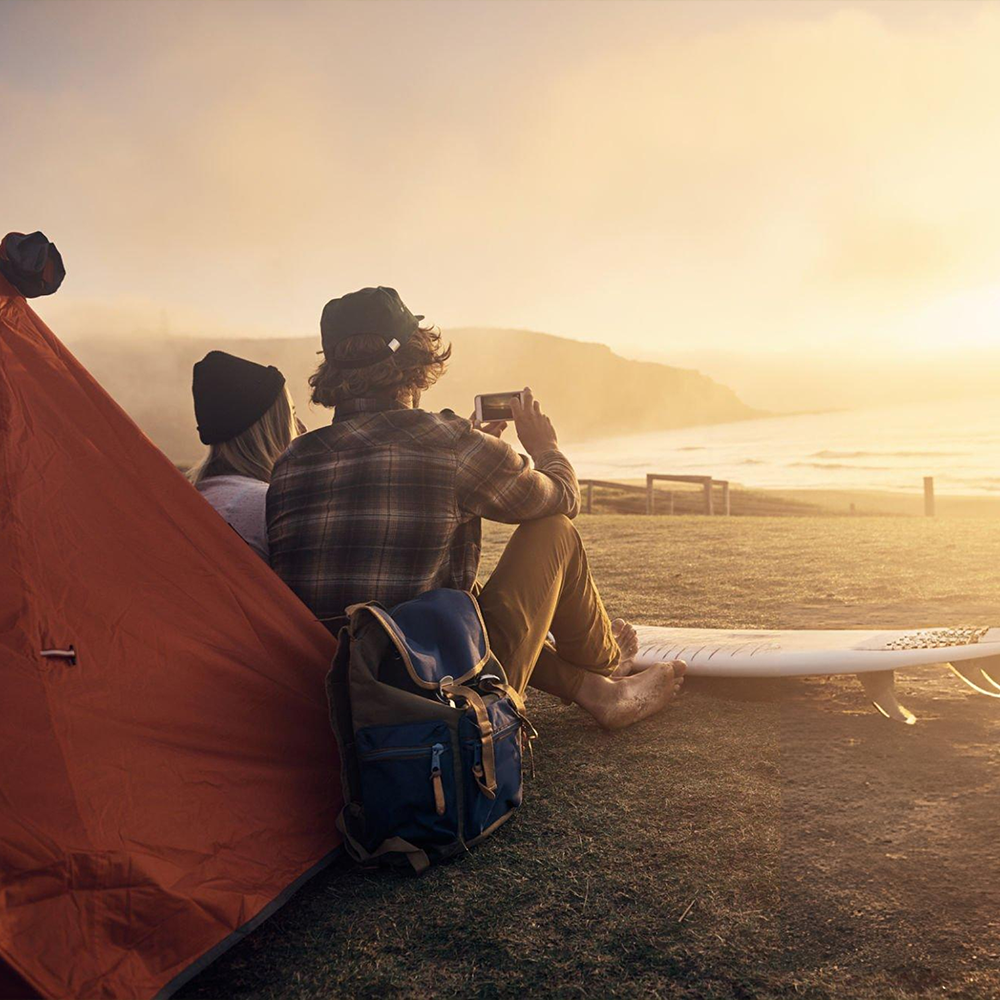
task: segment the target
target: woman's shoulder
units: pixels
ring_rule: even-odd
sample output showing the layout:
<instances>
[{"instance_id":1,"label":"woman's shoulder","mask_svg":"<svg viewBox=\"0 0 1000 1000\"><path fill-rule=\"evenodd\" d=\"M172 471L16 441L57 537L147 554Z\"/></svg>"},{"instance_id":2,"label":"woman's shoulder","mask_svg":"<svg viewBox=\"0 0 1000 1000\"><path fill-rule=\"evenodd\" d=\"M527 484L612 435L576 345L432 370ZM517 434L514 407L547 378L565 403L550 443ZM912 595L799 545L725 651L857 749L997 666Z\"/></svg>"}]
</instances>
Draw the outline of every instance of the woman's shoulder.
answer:
<instances>
[{"instance_id":1,"label":"woman's shoulder","mask_svg":"<svg viewBox=\"0 0 1000 1000\"><path fill-rule=\"evenodd\" d=\"M266 503L268 483L250 477L234 475L219 475L205 478L196 485L204 497L216 510L258 554L267 560Z\"/></svg>"},{"instance_id":2,"label":"woman's shoulder","mask_svg":"<svg viewBox=\"0 0 1000 1000\"><path fill-rule=\"evenodd\" d=\"M232 474L226 474L206 477L197 484L197 489L204 494L223 493L233 496L246 496L265 495L268 488L268 483L252 477Z\"/></svg>"}]
</instances>

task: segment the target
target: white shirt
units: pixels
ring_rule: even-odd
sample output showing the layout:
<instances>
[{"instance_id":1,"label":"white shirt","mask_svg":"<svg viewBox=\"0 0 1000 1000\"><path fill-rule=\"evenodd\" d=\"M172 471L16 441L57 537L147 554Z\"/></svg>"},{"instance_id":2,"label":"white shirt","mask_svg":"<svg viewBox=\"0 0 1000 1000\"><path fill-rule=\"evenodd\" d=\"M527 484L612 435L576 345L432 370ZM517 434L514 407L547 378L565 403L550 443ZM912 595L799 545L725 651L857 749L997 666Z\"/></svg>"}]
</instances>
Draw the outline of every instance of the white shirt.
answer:
<instances>
[{"instance_id":1,"label":"white shirt","mask_svg":"<svg viewBox=\"0 0 1000 1000\"><path fill-rule=\"evenodd\" d=\"M268 542L265 507L268 484L260 480L238 475L219 475L208 477L197 484L197 489L213 507L264 560L268 561Z\"/></svg>"}]
</instances>

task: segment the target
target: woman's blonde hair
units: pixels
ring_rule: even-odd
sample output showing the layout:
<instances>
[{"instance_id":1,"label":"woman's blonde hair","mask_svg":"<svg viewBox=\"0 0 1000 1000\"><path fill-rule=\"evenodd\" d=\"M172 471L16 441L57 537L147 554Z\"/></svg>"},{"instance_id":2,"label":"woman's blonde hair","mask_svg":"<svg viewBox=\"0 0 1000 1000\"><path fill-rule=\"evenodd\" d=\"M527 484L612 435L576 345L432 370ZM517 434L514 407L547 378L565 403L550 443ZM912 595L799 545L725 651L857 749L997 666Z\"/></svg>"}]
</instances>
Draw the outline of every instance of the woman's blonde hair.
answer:
<instances>
[{"instance_id":1,"label":"woman's blonde hair","mask_svg":"<svg viewBox=\"0 0 1000 1000\"><path fill-rule=\"evenodd\" d=\"M385 396L417 407L422 392L435 383L444 373L451 354L451 346L442 346L442 335L437 327L419 327L389 359L361 368L340 368L337 361L347 362L385 348L385 339L375 334L363 334L351 337L337 344L332 358L327 357L309 379L312 390L312 402L329 408L346 399Z\"/></svg>"},{"instance_id":2,"label":"woman's blonde hair","mask_svg":"<svg viewBox=\"0 0 1000 1000\"><path fill-rule=\"evenodd\" d=\"M274 463L298 434L292 399L286 385L267 411L252 425L234 438L224 442L210 445L207 455L186 474L195 486L204 479L217 475L240 475L270 483Z\"/></svg>"}]
</instances>

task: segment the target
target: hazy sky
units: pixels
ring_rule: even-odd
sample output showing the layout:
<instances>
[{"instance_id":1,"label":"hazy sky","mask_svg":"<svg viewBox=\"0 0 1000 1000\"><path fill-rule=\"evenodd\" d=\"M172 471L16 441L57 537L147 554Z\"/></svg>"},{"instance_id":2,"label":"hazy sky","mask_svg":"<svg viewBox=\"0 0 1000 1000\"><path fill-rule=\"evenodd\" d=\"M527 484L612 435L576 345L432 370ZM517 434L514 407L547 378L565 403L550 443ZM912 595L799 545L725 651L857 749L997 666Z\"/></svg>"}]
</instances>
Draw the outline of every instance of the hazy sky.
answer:
<instances>
[{"instance_id":1,"label":"hazy sky","mask_svg":"<svg viewBox=\"0 0 1000 1000\"><path fill-rule=\"evenodd\" d=\"M63 250L70 273L60 294L39 307L64 332L169 327L173 332L314 333L326 298L365 284L394 284L411 307L443 325L518 326L606 342L625 353L817 349L860 357L994 342L1000 311L1000 4L944 3L316 2L0 2L0 113L6 141L0 164L0 228L45 231Z\"/></svg>"}]
</instances>

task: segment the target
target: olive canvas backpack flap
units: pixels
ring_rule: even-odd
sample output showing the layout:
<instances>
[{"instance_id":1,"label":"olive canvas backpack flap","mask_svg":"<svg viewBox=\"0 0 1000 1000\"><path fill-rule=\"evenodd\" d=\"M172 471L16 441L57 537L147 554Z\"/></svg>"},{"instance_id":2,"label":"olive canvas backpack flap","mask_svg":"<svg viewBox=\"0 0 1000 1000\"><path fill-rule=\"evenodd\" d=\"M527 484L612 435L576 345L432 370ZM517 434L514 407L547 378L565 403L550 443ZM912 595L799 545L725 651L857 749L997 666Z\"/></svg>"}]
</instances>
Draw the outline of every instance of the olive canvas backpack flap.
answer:
<instances>
[{"instance_id":1,"label":"olive canvas backpack flap","mask_svg":"<svg viewBox=\"0 0 1000 1000\"><path fill-rule=\"evenodd\" d=\"M523 702L490 649L488 636L475 596L465 591L438 589L388 610L373 602L348 608L349 622L340 632L338 650L327 679L331 719L340 749L345 806L338 821L348 851L358 862L408 862L419 873L433 861L461 853L487 836L514 813L522 801L522 745L533 731L525 719Z\"/></svg>"}]
</instances>

